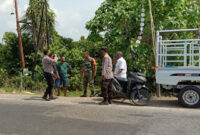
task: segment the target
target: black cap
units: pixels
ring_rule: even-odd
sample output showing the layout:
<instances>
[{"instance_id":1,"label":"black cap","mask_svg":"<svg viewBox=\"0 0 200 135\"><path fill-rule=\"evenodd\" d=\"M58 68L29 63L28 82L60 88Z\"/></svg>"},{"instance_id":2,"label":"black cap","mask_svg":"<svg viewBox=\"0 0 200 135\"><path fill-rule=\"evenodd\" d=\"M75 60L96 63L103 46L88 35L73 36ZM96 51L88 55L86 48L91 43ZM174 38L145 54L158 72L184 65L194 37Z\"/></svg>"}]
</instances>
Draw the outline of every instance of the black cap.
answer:
<instances>
[{"instance_id":1,"label":"black cap","mask_svg":"<svg viewBox=\"0 0 200 135\"><path fill-rule=\"evenodd\" d=\"M44 55L48 55L47 54L49 50L45 50L43 51Z\"/></svg>"}]
</instances>

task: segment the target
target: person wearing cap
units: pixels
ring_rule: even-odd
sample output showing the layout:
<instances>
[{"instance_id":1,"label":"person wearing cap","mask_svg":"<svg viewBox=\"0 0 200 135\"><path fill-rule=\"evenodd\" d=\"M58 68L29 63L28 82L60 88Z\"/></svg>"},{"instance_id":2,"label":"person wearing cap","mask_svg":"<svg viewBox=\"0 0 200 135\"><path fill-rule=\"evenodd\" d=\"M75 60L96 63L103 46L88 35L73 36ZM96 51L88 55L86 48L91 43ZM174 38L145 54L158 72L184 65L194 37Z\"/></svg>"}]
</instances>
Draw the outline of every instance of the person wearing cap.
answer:
<instances>
[{"instance_id":1,"label":"person wearing cap","mask_svg":"<svg viewBox=\"0 0 200 135\"><path fill-rule=\"evenodd\" d=\"M111 58L108 54L107 51L107 47L102 47L101 49L101 53L103 57L102 66L102 85L101 87L102 91L102 95L104 99L103 100L100 104L101 105L107 105L112 104L112 92L111 85L113 77L113 73L112 69L113 69L112 63L112 59Z\"/></svg>"}]
</instances>

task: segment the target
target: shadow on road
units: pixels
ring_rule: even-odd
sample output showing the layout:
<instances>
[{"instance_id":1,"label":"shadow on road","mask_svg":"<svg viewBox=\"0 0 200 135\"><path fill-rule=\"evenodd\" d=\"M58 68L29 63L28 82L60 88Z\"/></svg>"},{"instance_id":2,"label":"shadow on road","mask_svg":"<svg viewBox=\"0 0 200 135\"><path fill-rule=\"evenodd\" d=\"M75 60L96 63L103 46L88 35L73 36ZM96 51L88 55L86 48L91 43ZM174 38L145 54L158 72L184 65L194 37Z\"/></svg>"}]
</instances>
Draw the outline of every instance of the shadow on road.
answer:
<instances>
[{"instance_id":1,"label":"shadow on road","mask_svg":"<svg viewBox=\"0 0 200 135\"><path fill-rule=\"evenodd\" d=\"M164 99L160 98L162 99L152 99L148 105L144 107L151 107L166 108L181 108L183 107L178 104L178 100L177 99L173 99L169 98L168 100L168 98ZM131 102L132 101L126 100L122 100L122 99L120 100L113 100L113 104L116 105L131 106L137 106ZM92 105L96 105L103 100L101 99L103 98L91 98L93 99L90 99L94 101L82 102L77 102L80 104Z\"/></svg>"},{"instance_id":2,"label":"shadow on road","mask_svg":"<svg viewBox=\"0 0 200 135\"><path fill-rule=\"evenodd\" d=\"M98 105L98 103L94 102L79 102L79 104L92 105Z\"/></svg>"},{"instance_id":3,"label":"shadow on road","mask_svg":"<svg viewBox=\"0 0 200 135\"><path fill-rule=\"evenodd\" d=\"M149 103L150 104L144 107L151 107L166 108L182 108L178 103L178 101L176 100L168 100L158 99L154 99ZM113 100L113 105L117 105L130 106L130 107L133 106L137 106L130 101L128 100ZM98 99L91 99L94 101L88 102L90 101L86 102L78 102L79 104L92 105L99 105L97 104L103 100L100 98Z\"/></svg>"},{"instance_id":4,"label":"shadow on road","mask_svg":"<svg viewBox=\"0 0 200 135\"><path fill-rule=\"evenodd\" d=\"M175 98L167 98L163 97L161 98L153 98L147 106L143 106L146 107L164 108L183 108L180 104L179 106L178 100ZM81 97L80 99L78 98L74 98L68 99L70 98L64 99L64 98L60 100L60 101L65 102L65 100L67 104L68 101L72 102L85 105L98 105L102 100L102 98L91 98L83 99L83 101ZM136 105L131 102L132 101L126 100L113 100L113 105L120 105L133 107L136 106ZM26 98L23 100L36 101L43 101L43 99L41 97L37 96L34 96ZM59 102L59 98L58 101Z\"/></svg>"},{"instance_id":5,"label":"shadow on road","mask_svg":"<svg viewBox=\"0 0 200 135\"><path fill-rule=\"evenodd\" d=\"M42 98L37 96L32 96L34 97L26 98L24 100L37 101L43 101L43 99Z\"/></svg>"},{"instance_id":6,"label":"shadow on road","mask_svg":"<svg viewBox=\"0 0 200 135\"><path fill-rule=\"evenodd\" d=\"M155 99L151 101L149 105L149 106L154 107L158 107L161 108L159 107L167 108L165 107L172 108L181 108L181 106L179 104L177 99L171 100L164 99L166 100L160 99Z\"/></svg>"},{"instance_id":7,"label":"shadow on road","mask_svg":"<svg viewBox=\"0 0 200 135\"><path fill-rule=\"evenodd\" d=\"M172 108L178 108L176 107L180 108L181 107L178 103L178 101L174 99L175 100L168 100L158 99L154 99L152 100L151 100L149 104L146 106L144 107L157 107L162 108L160 107L167 108L165 107ZM124 100L114 100L114 104L124 105L131 106L138 106L134 104L130 101L128 100L122 101Z\"/></svg>"}]
</instances>

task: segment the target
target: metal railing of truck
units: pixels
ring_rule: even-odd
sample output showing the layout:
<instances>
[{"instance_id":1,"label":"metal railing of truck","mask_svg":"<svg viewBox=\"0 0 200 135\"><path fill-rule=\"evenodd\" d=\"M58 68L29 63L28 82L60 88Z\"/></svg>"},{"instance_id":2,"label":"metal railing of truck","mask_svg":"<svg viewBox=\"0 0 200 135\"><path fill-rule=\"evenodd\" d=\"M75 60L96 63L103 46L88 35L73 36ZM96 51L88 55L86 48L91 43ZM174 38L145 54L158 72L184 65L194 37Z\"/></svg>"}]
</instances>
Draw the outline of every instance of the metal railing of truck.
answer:
<instances>
[{"instance_id":1,"label":"metal railing of truck","mask_svg":"<svg viewBox=\"0 0 200 135\"><path fill-rule=\"evenodd\" d=\"M200 67L200 29L181 29L177 30L163 30L157 31L156 52L156 66L159 67L171 68L176 67ZM177 32L179 33L184 32L193 32L197 33L197 35L190 39L189 38L183 39L163 39L162 33L163 34L168 33L166 34L175 33Z\"/></svg>"}]
</instances>

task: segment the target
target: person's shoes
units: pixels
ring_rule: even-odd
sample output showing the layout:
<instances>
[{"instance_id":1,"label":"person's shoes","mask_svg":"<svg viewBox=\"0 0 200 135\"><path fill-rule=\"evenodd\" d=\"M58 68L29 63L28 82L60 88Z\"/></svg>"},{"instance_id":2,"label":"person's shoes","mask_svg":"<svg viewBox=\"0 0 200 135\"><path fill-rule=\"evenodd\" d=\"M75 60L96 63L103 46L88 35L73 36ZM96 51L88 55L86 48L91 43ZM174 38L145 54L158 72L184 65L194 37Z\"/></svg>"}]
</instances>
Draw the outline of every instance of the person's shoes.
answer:
<instances>
[{"instance_id":1,"label":"person's shoes","mask_svg":"<svg viewBox=\"0 0 200 135\"><path fill-rule=\"evenodd\" d=\"M94 97L95 95L93 91L90 96L90 97Z\"/></svg>"},{"instance_id":2,"label":"person's shoes","mask_svg":"<svg viewBox=\"0 0 200 135\"><path fill-rule=\"evenodd\" d=\"M57 96L60 96L58 93Z\"/></svg>"},{"instance_id":3,"label":"person's shoes","mask_svg":"<svg viewBox=\"0 0 200 135\"><path fill-rule=\"evenodd\" d=\"M47 98L45 97L41 97L46 101L51 101Z\"/></svg>"},{"instance_id":4,"label":"person's shoes","mask_svg":"<svg viewBox=\"0 0 200 135\"><path fill-rule=\"evenodd\" d=\"M50 97L49 100L53 100L57 99L57 97Z\"/></svg>"},{"instance_id":5,"label":"person's shoes","mask_svg":"<svg viewBox=\"0 0 200 135\"><path fill-rule=\"evenodd\" d=\"M84 94L79 97L87 97L87 94Z\"/></svg>"},{"instance_id":6,"label":"person's shoes","mask_svg":"<svg viewBox=\"0 0 200 135\"><path fill-rule=\"evenodd\" d=\"M108 101L109 104L112 104L112 100L110 98Z\"/></svg>"},{"instance_id":7,"label":"person's shoes","mask_svg":"<svg viewBox=\"0 0 200 135\"><path fill-rule=\"evenodd\" d=\"M104 98L104 100L100 103L98 104L101 105L109 105L109 103L107 99L108 98Z\"/></svg>"},{"instance_id":8,"label":"person's shoes","mask_svg":"<svg viewBox=\"0 0 200 135\"><path fill-rule=\"evenodd\" d=\"M100 103L98 104L100 105L109 105L108 101L104 101Z\"/></svg>"},{"instance_id":9,"label":"person's shoes","mask_svg":"<svg viewBox=\"0 0 200 135\"><path fill-rule=\"evenodd\" d=\"M97 95L100 97L101 97L105 96L101 93Z\"/></svg>"},{"instance_id":10,"label":"person's shoes","mask_svg":"<svg viewBox=\"0 0 200 135\"><path fill-rule=\"evenodd\" d=\"M94 97L95 95L96 94L91 94L90 97Z\"/></svg>"}]
</instances>

